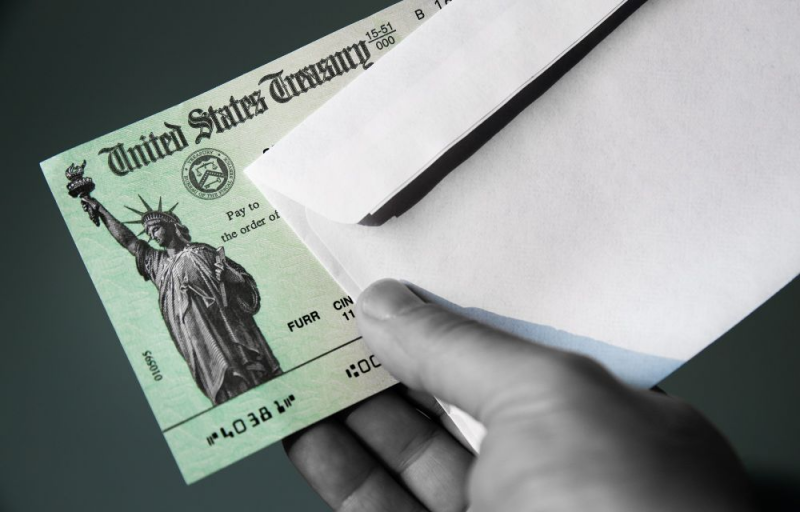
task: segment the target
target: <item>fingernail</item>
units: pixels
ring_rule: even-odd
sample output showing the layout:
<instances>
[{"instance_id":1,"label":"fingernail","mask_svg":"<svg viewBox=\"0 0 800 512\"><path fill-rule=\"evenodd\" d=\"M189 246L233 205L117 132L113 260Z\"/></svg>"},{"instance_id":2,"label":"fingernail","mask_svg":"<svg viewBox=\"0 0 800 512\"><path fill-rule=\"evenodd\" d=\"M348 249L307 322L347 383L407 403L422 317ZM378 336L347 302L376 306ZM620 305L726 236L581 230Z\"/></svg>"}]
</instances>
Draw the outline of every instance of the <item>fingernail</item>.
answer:
<instances>
[{"instance_id":1,"label":"fingernail","mask_svg":"<svg viewBox=\"0 0 800 512\"><path fill-rule=\"evenodd\" d=\"M420 306L425 303L406 286L396 280L384 279L373 284L364 291L359 298L361 305L361 312L370 317L379 320L386 320Z\"/></svg>"}]
</instances>

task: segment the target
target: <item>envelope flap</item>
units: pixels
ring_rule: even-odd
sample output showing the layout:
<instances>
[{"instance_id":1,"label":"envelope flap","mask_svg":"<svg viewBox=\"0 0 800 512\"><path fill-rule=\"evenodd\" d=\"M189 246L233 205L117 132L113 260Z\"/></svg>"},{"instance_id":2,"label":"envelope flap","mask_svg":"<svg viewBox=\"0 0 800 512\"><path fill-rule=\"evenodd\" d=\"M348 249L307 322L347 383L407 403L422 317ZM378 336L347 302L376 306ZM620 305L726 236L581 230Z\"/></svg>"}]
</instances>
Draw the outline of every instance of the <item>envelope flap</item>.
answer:
<instances>
[{"instance_id":1,"label":"envelope flap","mask_svg":"<svg viewBox=\"0 0 800 512\"><path fill-rule=\"evenodd\" d=\"M493 2L461 0L443 10L364 74L323 106L245 171L259 186L268 187L336 222L357 223L377 210L451 148L516 95L626 2L618 0L501 0Z\"/></svg>"}]
</instances>

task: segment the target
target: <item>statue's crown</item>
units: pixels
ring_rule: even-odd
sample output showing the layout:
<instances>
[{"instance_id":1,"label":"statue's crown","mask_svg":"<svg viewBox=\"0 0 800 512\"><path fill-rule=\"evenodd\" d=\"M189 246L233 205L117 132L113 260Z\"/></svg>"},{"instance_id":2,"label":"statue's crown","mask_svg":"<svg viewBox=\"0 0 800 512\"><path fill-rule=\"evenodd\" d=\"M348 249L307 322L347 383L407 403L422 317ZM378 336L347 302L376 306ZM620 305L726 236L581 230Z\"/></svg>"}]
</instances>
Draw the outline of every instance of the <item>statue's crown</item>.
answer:
<instances>
[{"instance_id":1,"label":"statue's crown","mask_svg":"<svg viewBox=\"0 0 800 512\"><path fill-rule=\"evenodd\" d=\"M137 236L146 232L146 225L156 222L167 222L175 224L181 224L180 219L173 213L178 204L177 203L169 209L165 211L162 207L162 198L159 197L158 207L154 210L140 195L139 198L145 207L145 211L140 211L128 206L125 208L141 216L139 220L127 221L124 224L142 224L145 228Z\"/></svg>"},{"instance_id":2,"label":"statue's crown","mask_svg":"<svg viewBox=\"0 0 800 512\"><path fill-rule=\"evenodd\" d=\"M71 181L81 177L84 173L84 169L86 165L86 160L84 160L82 164L78 166L73 163L69 166L65 172L66 177Z\"/></svg>"}]
</instances>

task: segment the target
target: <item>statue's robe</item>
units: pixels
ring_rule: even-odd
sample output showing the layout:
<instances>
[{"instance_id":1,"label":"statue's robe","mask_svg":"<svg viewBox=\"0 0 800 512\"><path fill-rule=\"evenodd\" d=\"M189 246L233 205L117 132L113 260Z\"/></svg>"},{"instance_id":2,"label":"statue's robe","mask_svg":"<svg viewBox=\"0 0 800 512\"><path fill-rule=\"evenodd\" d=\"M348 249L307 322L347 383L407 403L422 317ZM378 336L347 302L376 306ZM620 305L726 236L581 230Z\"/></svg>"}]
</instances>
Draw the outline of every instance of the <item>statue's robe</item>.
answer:
<instances>
[{"instance_id":1,"label":"statue's robe","mask_svg":"<svg viewBox=\"0 0 800 512\"><path fill-rule=\"evenodd\" d=\"M140 240L136 252L137 269L144 279L152 281L159 290L159 302L162 315L176 347L187 363L199 387L214 404L219 404L282 373L278 362L253 318L260 308L260 298L255 280L239 265L226 257L226 264L244 277L244 283L232 283L223 275L222 283L215 277L215 264L219 255L210 245L191 243L173 256L162 250L155 249Z\"/></svg>"}]
</instances>

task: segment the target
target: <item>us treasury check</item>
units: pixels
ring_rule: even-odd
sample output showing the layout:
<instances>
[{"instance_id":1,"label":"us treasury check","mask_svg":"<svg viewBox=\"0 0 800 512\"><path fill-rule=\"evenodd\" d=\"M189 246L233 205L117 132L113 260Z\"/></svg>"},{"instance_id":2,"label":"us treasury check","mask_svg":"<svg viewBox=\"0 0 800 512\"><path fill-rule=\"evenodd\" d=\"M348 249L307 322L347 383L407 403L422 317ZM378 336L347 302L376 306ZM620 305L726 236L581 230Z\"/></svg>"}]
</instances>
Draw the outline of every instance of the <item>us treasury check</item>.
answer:
<instances>
[{"instance_id":1,"label":"us treasury check","mask_svg":"<svg viewBox=\"0 0 800 512\"><path fill-rule=\"evenodd\" d=\"M353 300L344 293L241 171L332 96L449 2L434 0L405 0L186 102L46 160L41 164L47 181L134 370L187 484L198 480L282 438L394 384L394 382L359 339L354 321Z\"/></svg>"}]
</instances>

